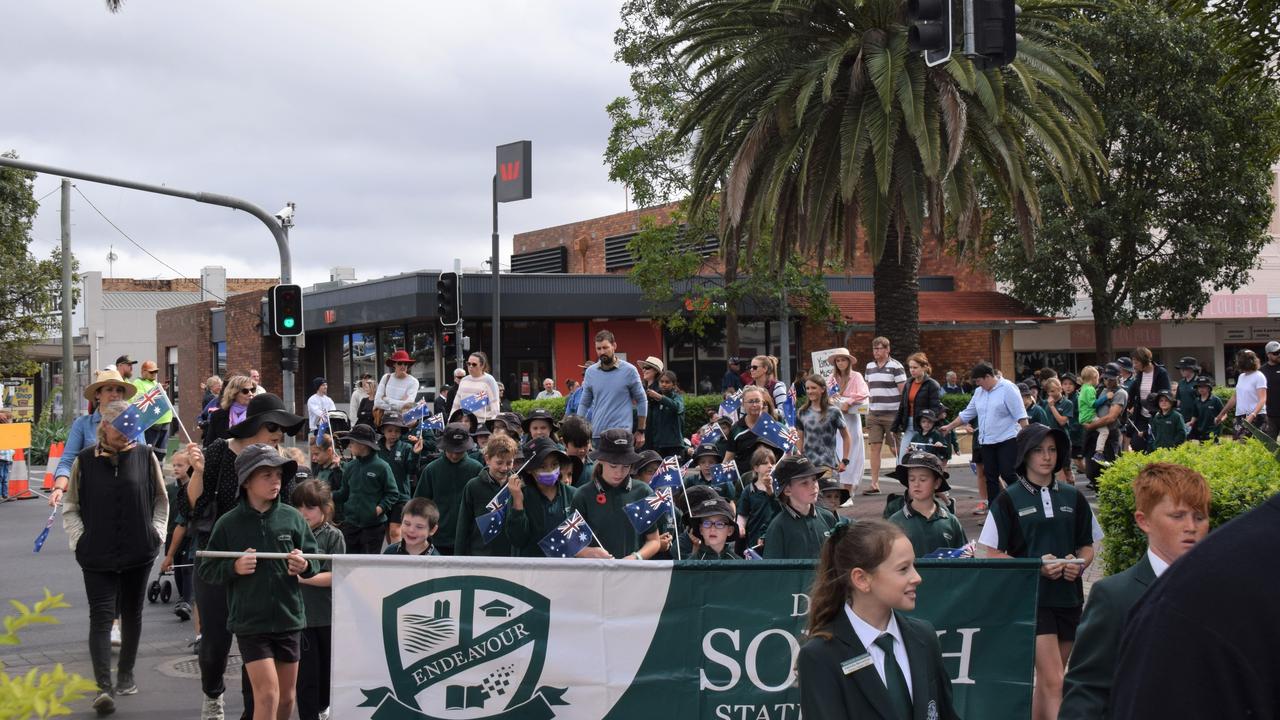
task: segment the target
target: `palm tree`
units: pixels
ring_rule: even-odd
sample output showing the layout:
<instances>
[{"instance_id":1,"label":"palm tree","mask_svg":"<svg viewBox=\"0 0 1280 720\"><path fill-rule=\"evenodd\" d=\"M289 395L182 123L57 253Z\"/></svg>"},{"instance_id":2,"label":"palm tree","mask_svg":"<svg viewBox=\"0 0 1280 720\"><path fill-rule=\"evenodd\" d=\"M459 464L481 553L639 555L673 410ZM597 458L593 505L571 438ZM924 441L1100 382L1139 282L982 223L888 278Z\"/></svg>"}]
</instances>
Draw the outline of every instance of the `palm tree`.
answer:
<instances>
[{"instance_id":1,"label":"palm tree","mask_svg":"<svg viewBox=\"0 0 1280 720\"><path fill-rule=\"evenodd\" d=\"M1064 192L1085 162L1104 163L1096 142L1103 122L1075 73L1097 76L1082 51L1057 37L1067 6L1062 0L1024 0L1017 61L1002 70L980 70L962 55L931 69L909 48L902 0L703 0L690 3L676 18L669 39L690 71L710 79L685 109L679 132L694 137L692 214L722 191L722 225L746 235L748 245L759 237L771 237L779 259L792 252L819 261L852 258L865 242L874 263L876 333L889 337L897 355L918 349L918 269L922 237L954 237L962 250L975 247L983 232L983 201L1004 203L1018 220L1028 253L1040 216L1033 166L1044 166Z\"/></svg>"}]
</instances>

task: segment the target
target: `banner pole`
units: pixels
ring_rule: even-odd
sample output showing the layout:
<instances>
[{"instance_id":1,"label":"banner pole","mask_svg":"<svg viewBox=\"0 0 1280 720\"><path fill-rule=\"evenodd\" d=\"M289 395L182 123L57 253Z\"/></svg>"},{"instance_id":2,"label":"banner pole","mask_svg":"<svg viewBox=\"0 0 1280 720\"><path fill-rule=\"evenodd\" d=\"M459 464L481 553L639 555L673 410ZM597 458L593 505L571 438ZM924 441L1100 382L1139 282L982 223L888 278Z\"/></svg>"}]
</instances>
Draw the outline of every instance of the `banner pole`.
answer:
<instances>
[{"instance_id":1,"label":"banner pole","mask_svg":"<svg viewBox=\"0 0 1280 720\"><path fill-rule=\"evenodd\" d=\"M268 552L221 551L197 551L196 556L203 558L236 559L247 555L251 555L261 559L285 560L291 557L298 557L310 561L332 561L336 556L332 554L319 554L307 553L296 555L290 553Z\"/></svg>"},{"instance_id":2,"label":"banner pole","mask_svg":"<svg viewBox=\"0 0 1280 720\"><path fill-rule=\"evenodd\" d=\"M679 526L673 501L670 507L670 512L673 523L673 531L674 535L672 540L672 544L676 550L676 560L682 560L682 554L679 543Z\"/></svg>"},{"instance_id":3,"label":"banner pole","mask_svg":"<svg viewBox=\"0 0 1280 720\"><path fill-rule=\"evenodd\" d=\"M186 439L188 444L193 443L191 437L187 431L181 419L180 414L174 406L166 391L161 383L157 383L157 386L169 404L175 418L177 419L179 427Z\"/></svg>"}]
</instances>

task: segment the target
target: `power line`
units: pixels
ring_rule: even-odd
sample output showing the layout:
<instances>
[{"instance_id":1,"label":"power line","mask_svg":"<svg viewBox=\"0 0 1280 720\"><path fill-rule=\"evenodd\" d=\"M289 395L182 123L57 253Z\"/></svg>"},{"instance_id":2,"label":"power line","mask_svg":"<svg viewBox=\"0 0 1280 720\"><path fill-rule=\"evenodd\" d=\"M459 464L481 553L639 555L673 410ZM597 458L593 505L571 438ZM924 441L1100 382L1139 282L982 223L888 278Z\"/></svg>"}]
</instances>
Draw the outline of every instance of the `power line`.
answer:
<instances>
[{"instance_id":1,"label":"power line","mask_svg":"<svg viewBox=\"0 0 1280 720\"><path fill-rule=\"evenodd\" d=\"M60 189L60 185L55 187L47 193L36 200L37 205L38 204Z\"/></svg>"},{"instance_id":2,"label":"power line","mask_svg":"<svg viewBox=\"0 0 1280 720\"><path fill-rule=\"evenodd\" d=\"M75 190L97 214L122 236L139 249L158 263L174 272L179 278L191 280L178 270L160 259L132 238L107 217L80 189L78 185L72 184ZM202 290L225 304L226 299L202 287Z\"/></svg>"}]
</instances>

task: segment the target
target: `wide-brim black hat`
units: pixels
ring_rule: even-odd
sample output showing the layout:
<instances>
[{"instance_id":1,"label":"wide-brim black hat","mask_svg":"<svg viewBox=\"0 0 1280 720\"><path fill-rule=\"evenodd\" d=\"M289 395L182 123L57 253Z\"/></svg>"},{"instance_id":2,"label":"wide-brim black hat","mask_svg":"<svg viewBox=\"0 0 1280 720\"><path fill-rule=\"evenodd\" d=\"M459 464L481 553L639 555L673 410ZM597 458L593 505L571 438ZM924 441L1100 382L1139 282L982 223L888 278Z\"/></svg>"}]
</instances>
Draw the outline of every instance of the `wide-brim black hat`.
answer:
<instances>
[{"instance_id":1,"label":"wide-brim black hat","mask_svg":"<svg viewBox=\"0 0 1280 720\"><path fill-rule=\"evenodd\" d=\"M608 429L600 435L598 449L590 453L589 459L598 462L605 462L618 465L633 465L642 458L634 450L632 432L622 428Z\"/></svg>"},{"instance_id":2,"label":"wide-brim black hat","mask_svg":"<svg viewBox=\"0 0 1280 720\"><path fill-rule=\"evenodd\" d=\"M553 432L557 431L559 424L551 412L541 408L535 408L523 419L522 424L523 431L527 434L530 432L530 426L534 420L543 420L549 423Z\"/></svg>"},{"instance_id":3,"label":"wide-brim black hat","mask_svg":"<svg viewBox=\"0 0 1280 720\"><path fill-rule=\"evenodd\" d=\"M561 463L569 459L568 453L550 438L536 438L524 446L523 457L530 459L527 466L532 473L541 468L549 456L558 455Z\"/></svg>"},{"instance_id":4,"label":"wide-brim black hat","mask_svg":"<svg viewBox=\"0 0 1280 720\"><path fill-rule=\"evenodd\" d=\"M650 449L646 449L639 453L641 459L632 465L633 473L637 474L650 465L663 462L662 456L654 450Z\"/></svg>"},{"instance_id":5,"label":"wide-brim black hat","mask_svg":"<svg viewBox=\"0 0 1280 720\"><path fill-rule=\"evenodd\" d=\"M808 458L798 455L786 455L774 465L772 476L776 484L783 486L797 480L809 477L821 477L831 472L828 468L813 464Z\"/></svg>"},{"instance_id":6,"label":"wide-brim black hat","mask_svg":"<svg viewBox=\"0 0 1280 720\"><path fill-rule=\"evenodd\" d=\"M381 421L378 425L379 430L385 426L390 425L409 430L410 426L404 422L400 413L392 411L388 411L383 414Z\"/></svg>"},{"instance_id":7,"label":"wide-brim black hat","mask_svg":"<svg viewBox=\"0 0 1280 720\"><path fill-rule=\"evenodd\" d=\"M1199 365L1198 360L1192 356L1184 356L1177 362L1177 368L1182 369L1198 369Z\"/></svg>"},{"instance_id":8,"label":"wide-brim black hat","mask_svg":"<svg viewBox=\"0 0 1280 720\"><path fill-rule=\"evenodd\" d=\"M296 477L298 466L296 462L284 456L275 448L266 444L253 444L243 449L236 457L234 464L234 468L239 484L243 485L252 475L255 470L261 467L281 467L282 481Z\"/></svg>"},{"instance_id":9,"label":"wide-brim black hat","mask_svg":"<svg viewBox=\"0 0 1280 720\"><path fill-rule=\"evenodd\" d=\"M929 469L939 478L938 492L946 492L951 490L948 482L949 474L938 456L928 452L908 452L890 475L895 478L905 487L909 486L909 469L913 467Z\"/></svg>"},{"instance_id":10,"label":"wide-brim black hat","mask_svg":"<svg viewBox=\"0 0 1280 720\"><path fill-rule=\"evenodd\" d=\"M245 419L227 431L231 437L242 439L256 434L261 426L269 421L282 427L286 435L295 435L306 421L303 417L290 413L286 410L282 401L278 396L270 393L262 393L253 397L247 406Z\"/></svg>"},{"instance_id":11,"label":"wide-brim black hat","mask_svg":"<svg viewBox=\"0 0 1280 720\"><path fill-rule=\"evenodd\" d=\"M710 456L716 458L718 462L723 460L724 455L714 443L702 443L693 451L692 459L696 462L702 457Z\"/></svg>"},{"instance_id":12,"label":"wide-brim black hat","mask_svg":"<svg viewBox=\"0 0 1280 720\"><path fill-rule=\"evenodd\" d=\"M465 424L461 423L451 423L445 427L438 441L438 445L444 452L457 453L464 453L470 451L475 445L474 441Z\"/></svg>"},{"instance_id":13,"label":"wide-brim black hat","mask_svg":"<svg viewBox=\"0 0 1280 720\"><path fill-rule=\"evenodd\" d=\"M1020 474L1025 474L1026 457L1032 449L1040 444L1047 435L1053 435L1057 444L1057 459L1052 473L1055 475L1070 463L1071 442L1065 431L1060 428L1051 428L1038 423L1031 423L1021 430L1016 437L1016 448L1015 471Z\"/></svg>"},{"instance_id":14,"label":"wide-brim black hat","mask_svg":"<svg viewBox=\"0 0 1280 720\"><path fill-rule=\"evenodd\" d=\"M695 526L699 525L701 520L716 517L724 517L728 518L727 528L729 532L728 539L733 540L737 534L737 526L735 515L731 505L717 493L713 497L709 497L691 506L690 516Z\"/></svg>"},{"instance_id":15,"label":"wide-brim black hat","mask_svg":"<svg viewBox=\"0 0 1280 720\"><path fill-rule=\"evenodd\" d=\"M356 425L346 434L345 439L365 446L374 450L378 450L378 435L371 426L362 423Z\"/></svg>"},{"instance_id":16,"label":"wide-brim black hat","mask_svg":"<svg viewBox=\"0 0 1280 720\"><path fill-rule=\"evenodd\" d=\"M840 492L840 502L842 503L848 500L851 495L850 491L847 486L841 483L831 476L827 476L819 480L819 492L822 493L835 490Z\"/></svg>"}]
</instances>

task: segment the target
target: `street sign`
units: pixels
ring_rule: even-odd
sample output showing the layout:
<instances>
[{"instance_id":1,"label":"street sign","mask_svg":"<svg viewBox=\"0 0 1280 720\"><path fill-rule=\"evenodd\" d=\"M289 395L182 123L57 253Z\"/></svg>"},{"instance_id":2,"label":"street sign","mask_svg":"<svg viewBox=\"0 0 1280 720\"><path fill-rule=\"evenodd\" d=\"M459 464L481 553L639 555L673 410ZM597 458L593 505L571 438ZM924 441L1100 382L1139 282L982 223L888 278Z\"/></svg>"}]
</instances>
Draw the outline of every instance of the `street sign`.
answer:
<instances>
[{"instance_id":1,"label":"street sign","mask_svg":"<svg viewBox=\"0 0 1280 720\"><path fill-rule=\"evenodd\" d=\"M496 196L497 202L510 202L532 198L531 170L532 141L521 141L499 146L496 149L496 172L497 179Z\"/></svg>"}]
</instances>

